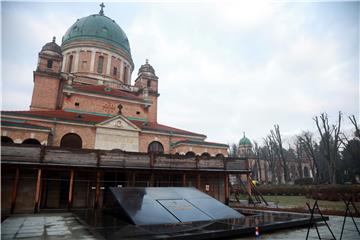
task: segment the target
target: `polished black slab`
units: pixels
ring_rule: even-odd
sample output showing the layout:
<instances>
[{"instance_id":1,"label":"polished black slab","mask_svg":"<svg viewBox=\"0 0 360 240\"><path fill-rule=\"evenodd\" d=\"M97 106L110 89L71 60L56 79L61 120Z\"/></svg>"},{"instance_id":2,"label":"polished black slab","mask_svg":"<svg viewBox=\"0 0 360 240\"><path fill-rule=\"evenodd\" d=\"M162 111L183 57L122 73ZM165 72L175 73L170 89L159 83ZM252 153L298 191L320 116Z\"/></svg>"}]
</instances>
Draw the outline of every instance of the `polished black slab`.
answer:
<instances>
[{"instance_id":1,"label":"polished black slab","mask_svg":"<svg viewBox=\"0 0 360 240\"><path fill-rule=\"evenodd\" d=\"M190 222L199 221L209 221L232 218L245 218L242 214L225 205L213 198L195 188L169 187L131 187L121 188L111 187L110 189L117 202L122 210L127 216L133 224L139 225L160 224L169 224Z\"/></svg>"},{"instance_id":2,"label":"polished black slab","mask_svg":"<svg viewBox=\"0 0 360 240\"><path fill-rule=\"evenodd\" d=\"M275 212L267 212L248 210L240 210L247 216L243 218L238 218L208 221L200 221L171 224L164 224L134 225L120 219L117 214L101 210L87 209L89 210L80 210L74 211L78 219L86 224L90 232L102 239L112 240L123 239L185 239L189 240L200 239L222 239L231 237L254 236L255 227L259 227L261 232L270 232L283 229L303 227L307 227L309 223L310 215L306 214L299 214ZM319 221L320 217L316 216L314 221Z\"/></svg>"}]
</instances>

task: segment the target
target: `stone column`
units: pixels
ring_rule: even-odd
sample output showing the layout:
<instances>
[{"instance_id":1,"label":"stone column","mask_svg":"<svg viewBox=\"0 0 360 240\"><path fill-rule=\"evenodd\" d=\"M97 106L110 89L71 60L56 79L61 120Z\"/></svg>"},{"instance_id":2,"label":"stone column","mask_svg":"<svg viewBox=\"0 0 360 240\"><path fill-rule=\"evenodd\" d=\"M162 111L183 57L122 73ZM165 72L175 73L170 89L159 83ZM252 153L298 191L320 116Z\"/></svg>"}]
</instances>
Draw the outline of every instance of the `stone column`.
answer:
<instances>
[{"instance_id":1,"label":"stone column","mask_svg":"<svg viewBox=\"0 0 360 240\"><path fill-rule=\"evenodd\" d=\"M76 72L74 73L78 72L78 68L79 60L80 51L78 49L75 54L74 71L72 72Z\"/></svg>"},{"instance_id":2,"label":"stone column","mask_svg":"<svg viewBox=\"0 0 360 240\"><path fill-rule=\"evenodd\" d=\"M124 68L123 70L124 66L124 64L122 59L120 59L119 72L119 77L120 81L123 81L124 83L123 74Z\"/></svg>"},{"instance_id":3,"label":"stone column","mask_svg":"<svg viewBox=\"0 0 360 240\"><path fill-rule=\"evenodd\" d=\"M61 72L65 72L66 61L67 59L67 54L65 53L63 57L62 68L61 67Z\"/></svg>"},{"instance_id":4,"label":"stone column","mask_svg":"<svg viewBox=\"0 0 360 240\"><path fill-rule=\"evenodd\" d=\"M93 49L91 52L90 68L90 72L94 72L95 63L95 59L96 51Z\"/></svg>"},{"instance_id":5,"label":"stone column","mask_svg":"<svg viewBox=\"0 0 360 240\"><path fill-rule=\"evenodd\" d=\"M106 70L106 75L109 76L110 76L111 65L111 61L112 57L109 53L108 55L107 63Z\"/></svg>"}]
</instances>

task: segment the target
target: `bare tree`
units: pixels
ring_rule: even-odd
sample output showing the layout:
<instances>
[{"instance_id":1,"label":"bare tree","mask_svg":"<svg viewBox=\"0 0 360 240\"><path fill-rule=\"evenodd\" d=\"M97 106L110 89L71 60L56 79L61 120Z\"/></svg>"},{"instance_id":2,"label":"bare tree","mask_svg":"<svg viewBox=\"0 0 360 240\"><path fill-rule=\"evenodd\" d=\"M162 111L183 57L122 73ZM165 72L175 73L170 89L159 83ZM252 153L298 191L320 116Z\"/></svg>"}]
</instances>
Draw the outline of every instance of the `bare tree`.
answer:
<instances>
[{"instance_id":1,"label":"bare tree","mask_svg":"<svg viewBox=\"0 0 360 240\"><path fill-rule=\"evenodd\" d=\"M303 147L301 141L301 140L298 135L296 138L295 147L295 155L297 162L297 169L299 174L299 178L303 178L302 164L303 160Z\"/></svg>"},{"instance_id":2,"label":"bare tree","mask_svg":"<svg viewBox=\"0 0 360 240\"><path fill-rule=\"evenodd\" d=\"M257 176L259 181L262 180L262 167L260 161L260 149L258 144L255 140L253 143L254 143L253 146L254 146L253 149L254 154L255 154L256 160L257 172L258 170Z\"/></svg>"},{"instance_id":3,"label":"bare tree","mask_svg":"<svg viewBox=\"0 0 360 240\"><path fill-rule=\"evenodd\" d=\"M279 127L280 126L276 124L275 126L274 124L274 130L272 130L270 131L272 140L275 144L276 155L277 155L280 161L280 165L283 170L283 174L285 182L286 183L290 181L288 166L286 157L284 153L283 144L281 135Z\"/></svg>"},{"instance_id":4,"label":"bare tree","mask_svg":"<svg viewBox=\"0 0 360 240\"><path fill-rule=\"evenodd\" d=\"M264 147L262 149L261 154L262 152L262 157L267 161L270 169L271 175L271 181L272 183L276 183L276 163L274 149L272 141L270 136L267 136L267 137L263 139L264 143Z\"/></svg>"},{"instance_id":5,"label":"bare tree","mask_svg":"<svg viewBox=\"0 0 360 240\"><path fill-rule=\"evenodd\" d=\"M338 154L339 148L341 144L340 133L342 115L340 111L338 117L338 122L330 127L328 120L328 116L326 113L322 113L319 117L317 115L314 119L319 132L321 138L321 142L324 146L322 154L327 161L329 165L329 175L330 179L329 180L331 184L336 184L336 161Z\"/></svg>"},{"instance_id":6,"label":"bare tree","mask_svg":"<svg viewBox=\"0 0 360 240\"><path fill-rule=\"evenodd\" d=\"M229 156L232 157L237 157L238 155L238 145L234 143L233 144L229 144Z\"/></svg>"},{"instance_id":7,"label":"bare tree","mask_svg":"<svg viewBox=\"0 0 360 240\"><path fill-rule=\"evenodd\" d=\"M354 126L355 128L355 137L360 138L360 130L358 124L354 115L350 116L349 117L349 118L351 122Z\"/></svg>"},{"instance_id":8,"label":"bare tree","mask_svg":"<svg viewBox=\"0 0 360 240\"><path fill-rule=\"evenodd\" d=\"M318 159L316 158L315 149L316 142L313 140L313 135L311 132L307 131L308 132L304 132L299 136L297 137L299 142L302 146L302 148L303 148L307 158L310 160L310 166L312 174L314 177L315 182L318 182L318 169L319 171L318 163Z\"/></svg>"}]
</instances>

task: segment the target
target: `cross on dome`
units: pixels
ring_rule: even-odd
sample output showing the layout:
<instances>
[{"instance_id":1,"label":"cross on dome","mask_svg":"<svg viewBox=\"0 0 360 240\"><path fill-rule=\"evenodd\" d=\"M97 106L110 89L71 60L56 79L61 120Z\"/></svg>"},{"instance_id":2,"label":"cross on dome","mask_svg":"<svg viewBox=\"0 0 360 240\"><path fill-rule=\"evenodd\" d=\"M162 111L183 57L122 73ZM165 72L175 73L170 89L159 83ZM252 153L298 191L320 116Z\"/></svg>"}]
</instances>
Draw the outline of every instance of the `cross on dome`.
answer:
<instances>
[{"instance_id":1,"label":"cross on dome","mask_svg":"<svg viewBox=\"0 0 360 240\"><path fill-rule=\"evenodd\" d=\"M100 15L104 15L104 13L103 9L105 6L103 2L99 5L101 8L101 9L99 13Z\"/></svg>"}]
</instances>

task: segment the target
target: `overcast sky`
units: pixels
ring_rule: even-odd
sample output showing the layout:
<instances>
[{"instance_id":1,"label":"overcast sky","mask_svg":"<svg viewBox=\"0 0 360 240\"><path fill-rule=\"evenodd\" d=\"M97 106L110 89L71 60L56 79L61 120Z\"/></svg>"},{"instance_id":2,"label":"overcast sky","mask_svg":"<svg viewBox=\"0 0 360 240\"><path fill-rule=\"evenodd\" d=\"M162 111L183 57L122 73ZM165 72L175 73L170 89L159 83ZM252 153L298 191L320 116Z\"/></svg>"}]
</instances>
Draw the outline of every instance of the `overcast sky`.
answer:
<instances>
[{"instance_id":1,"label":"overcast sky","mask_svg":"<svg viewBox=\"0 0 360 240\"><path fill-rule=\"evenodd\" d=\"M164 124L208 135L207 140L226 143L238 142L244 131L250 139L260 141L275 124L279 124L285 138L305 130L316 131L312 118L322 112L328 112L331 122L335 122L337 113L340 109L347 116L354 113L359 118L359 22L360 2L265 2L219 1L158 2L105 2L105 15L115 20L128 36L135 67L132 77L133 82L140 66L148 58L159 78L159 90L158 121ZM99 12L99 2L75 3L41 3L1 2L2 30L2 110L27 110L30 106L33 84L33 71L36 67L38 54L44 44L56 36L58 45L66 31L77 19ZM349 128L349 120L345 119L345 128Z\"/></svg>"}]
</instances>

